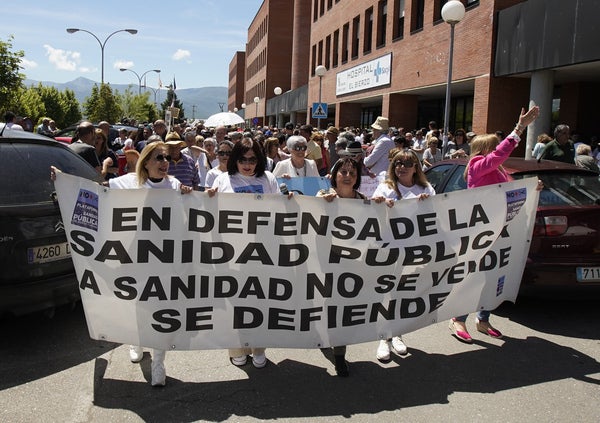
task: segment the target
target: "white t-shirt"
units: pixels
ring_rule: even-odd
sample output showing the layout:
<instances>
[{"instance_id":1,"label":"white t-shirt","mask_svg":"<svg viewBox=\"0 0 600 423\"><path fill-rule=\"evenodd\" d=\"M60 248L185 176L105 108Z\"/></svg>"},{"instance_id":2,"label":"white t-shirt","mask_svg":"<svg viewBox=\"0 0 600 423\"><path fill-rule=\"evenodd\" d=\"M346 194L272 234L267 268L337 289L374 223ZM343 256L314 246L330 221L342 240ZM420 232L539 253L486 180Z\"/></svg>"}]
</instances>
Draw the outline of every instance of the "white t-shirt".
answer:
<instances>
[{"instance_id":1,"label":"white t-shirt","mask_svg":"<svg viewBox=\"0 0 600 423\"><path fill-rule=\"evenodd\" d=\"M418 198L422 194L427 194L431 196L435 195L435 191L429 183L426 188L416 184L409 187L403 185L398 183L398 189L403 199ZM397 193L394 189L389 187L386 183L380 183L373 194L372 198L379 197L383 197L387 199L399 200Z\"/></svg>"},{"instance_id":2,"label":"white t-shirt","mask_svg":"<svg viewBox=\"0 0 600 423\"><path fill-rule=\"evenodd\" d=\"M220 167L215 167L208 171L208 172L205 179L204 186L208 188L212 187L213 184L215 180L220 174L224 173L223 171L218 168Z\"/></svg>"},{"instance_id":3,"label":"white t-shirt","mask_svg":"<svg viewBox=\"0 0 600 423\"><path fill-rule=\"evenodd\" d=\"M224 172L217 177L212 185L212 188L217 188L217 192L234 193L251 193L274 194L280 193L279 187L276 178L271 172L265 171L264 175L260 177L252 176L245 176L239 173L240 172L231 175L227 172Z\"/></svg>"},{"instance_id":4,"label":"white t-shirt","mask_svg":"<svg viewBox=\"0 0 600 423\"><path fill-rule=\"evenodd\" d=\"M148 179L142 186L138 185L137 173L129 173L116 178L109 179L109 187L112 189L132 189L147 188L170 189L179 190L181 185L178 179L171 176L165 177L159 182L153 182Z\"/></svg>"}]
</instances>

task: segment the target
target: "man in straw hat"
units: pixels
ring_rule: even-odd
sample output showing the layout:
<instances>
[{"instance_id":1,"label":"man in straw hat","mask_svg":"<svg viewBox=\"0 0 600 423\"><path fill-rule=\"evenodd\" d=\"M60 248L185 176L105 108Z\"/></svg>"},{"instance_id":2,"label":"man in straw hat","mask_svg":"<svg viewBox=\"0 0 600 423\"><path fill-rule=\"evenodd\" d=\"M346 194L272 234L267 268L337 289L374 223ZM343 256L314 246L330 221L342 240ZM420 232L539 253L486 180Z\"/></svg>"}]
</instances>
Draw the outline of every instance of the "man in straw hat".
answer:
<instances>
[{"instance_id":1,"label":"man in straw hat","mask_svg":"<svg viewBox=\"0 0 600 423\"><path fill-rule=\"evenodd\" d=\"M371 126L373 133L373 143L374 147L372 151L364 160L364 164L371 174L376 175L383 171L387 170L389 163L388 157L390 149L394 148L394 143L387 134L389 127L389 123L388 118L379 116Z\"/></svg>"}]
</instances>

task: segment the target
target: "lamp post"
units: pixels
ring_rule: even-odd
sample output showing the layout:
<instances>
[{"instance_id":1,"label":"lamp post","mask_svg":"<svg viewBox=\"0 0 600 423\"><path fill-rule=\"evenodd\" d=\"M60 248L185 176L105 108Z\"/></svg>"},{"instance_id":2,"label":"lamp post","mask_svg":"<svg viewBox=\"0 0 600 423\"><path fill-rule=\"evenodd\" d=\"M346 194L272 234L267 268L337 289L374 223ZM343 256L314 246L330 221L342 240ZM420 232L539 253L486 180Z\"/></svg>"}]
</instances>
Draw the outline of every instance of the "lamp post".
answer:
<instances>
[{"instance_id":1,"label":"lamp post","mask_svg":"<svg viewBox=\"0 0 600 423\"><path fill-rule=\"evenodd\" d=\"M321 104L322 98L322 77L326 74L327 70L326 66L320 65L315 68L315 73L319 78L319 104ZM320 125L321 119L319 116L317 119L317 128L320 129Z\"/></svg>"},{"instance_id":2,"label":"lamp post","mask_svg":"<svg viewBox=\"0 0 600 423\"><path fill-rule=\"evenodd\" d=\"M445 103L444 120L443 151L445 149L448 141L449 122L450 114L451 87L452 75L453 52L454 44L454 33L455 25L462 20L465 14L465 8L463 4L460 0L450 0L442 8L441 13L443 20L451 26L450 41L448 64L448 68Z\"/></svg>"},{"instance_id":3,"label":"lamp post","mask_svg":"<svg viewBox=\"0 0 600 423\"><path fill-rule=\"evenodd\" d=\"M257 95L253 100L255 104L255 112L256 122L255 126L258 126L258 104L260 100L260 99Z\"/></svg>"},{"instance_id":4,"label":"lamp post","mask_svg":"<svg viewBox=\"0 0 600 423\"><path fill-rule=\"evenodd\" d=\"M280 113L278 112L279 108L278 106L276 109L276 118L275 120L276 126L279 130L280 127L279 122L280 124L279 119ZM281 87L278 86L274 88L274 92L275 96L278 96L282 94L282 92L283 92ZM276 104L279 105L279 103Z\"/></svg>"},{"instance_id":5,"label":"lamp post","mask_svg":"<svg viewBox=\"0 0 600 423\"><path fill-rule=\"evenodd\" d=\"M246 103L242 103L240 107L243 109L244 113L244 121L247 122L245 112L246 106L247 108Z\"/></svg>"},{"instance_id":6,"label":"lamp post","mask_svg":"<svg viewBox=\"0 0 600 423\"><path fill-rule=\"evenodd\" d=\"M87 30L78 28L67 28L66 31L70 34L72 34L79 31L88 33L95 38L98 42L100 46L101 50L101 84L104 84L104 50L106 43L111 37L117 33L122 32L127 32L133 35L137 34L138 30L134 29L123 29L115 31L110 34L105 38L103 42L93 33Z\"/></svg>"},{"instance_id":7,"label":"lamp post","mask_svg":"<svg viewBox=\"0 0 600 423\"><path fill-rule=\"evenodd\" d=\"M158 109L157 102L157 98L156 100L157 93L160 88L156 89L155 88L144 85L143 88L148 89L148 88L152 90L153 91L154 99L154 104Z\"/></svg>"},{"instance_id":8,"label":"lamp post","mask_svg":"<svg viewBox=\"0 0 600 423\"><path fill-rule=\"evenodd\" d=\"M149 70L145 72L140 75L138 73L131 69L125 68L120 68L121 73L122 72L127 71L131 72L137 76L139 84L138 94L141 95L142 81L142 79L147 73L152 72L160 73L162 71L159 69L155 69Z\"/></svg>"}]
</instances>

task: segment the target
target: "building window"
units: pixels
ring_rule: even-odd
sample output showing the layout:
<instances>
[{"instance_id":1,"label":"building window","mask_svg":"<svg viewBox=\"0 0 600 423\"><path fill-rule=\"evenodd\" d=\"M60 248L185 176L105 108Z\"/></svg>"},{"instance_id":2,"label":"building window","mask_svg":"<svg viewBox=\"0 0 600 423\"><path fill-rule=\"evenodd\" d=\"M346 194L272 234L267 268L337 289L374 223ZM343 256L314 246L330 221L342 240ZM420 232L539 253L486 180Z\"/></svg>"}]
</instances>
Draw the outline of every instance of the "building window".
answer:
<instances>
[{"instance_id":1,"label":"building window","mask_svg":"<svg viewBox=\"0 0 600 423\"><path fill-rule=\"evenodd\" d=\"M349 23L347 23L343 26L342 35L342 63L346 63L348 61L349 51Z\"/></svg>"},{"instance_id":2,"label":"building window","mask_svg":"<svg viewBox=\"0 0 600 423\"><path fill-rule=\"evenodd\" d=\"M338 66L339 50L339 30L336 30L333 35L333 48L332 65L334 68Z\"/></svg>"},{"instance_id":3,"label":"building window","mask_svg":"<svg viewBox=\"0 0 600 423\"><path fill-rule=\"evenodd\" d=\"M318 17L319 4L319 0L314 0L313 5L313 21L317 21Z\"/></svg>"},{"instance_id":4,"label":"building window","mask_svg":"<svg viewBox=\"0 0 600 423\"><path fill-rule=\"evenodd\" d=\"M330 61L331 55L331 37L329 34L326 38L325 45L325 66L328 70L331 66L331 59Z\"/></svg>"},{"instance_id":5,"label":"building window","mask_svg":"<svg viewBox=\"0 0 600 423\"><path fill-rule=\"evenodd\" d=\"M425 0L412 0L412 5L411 28L411 32L419 31L423 29L424 21L424 6Z\"/></svg>"},{"instance_id":6,"label":"building window","mask_svg":"<svg viewBox=\"0 0 600 423\"><path fill-rule=\"evenodd\" d=\"M319 15L322 16L325 12L325 0L320 0L320 11Z\"/></svg>"},{"instance_id":7,"label":"building window","mask_svg":"<svg viewBox=\"0 0 600 423\"><path fill-rule=\"evenodd\" d=\"M317 61L317 65L319 65L323 64L323 42L321 39L318 44L318 52Z\"/></svg>"},{"instance_id":8,"label":"building window","mask_svg":"<svg viewBox=\"0 0 600 423\"><path fill-rule=\"evenodd\" d=\"M466 2L466 6L469 7L479 3L479 0L467 0Z\"/></svg>"},{"instance_id":9,"label":"building window","mask_svg":"<svg viewBox=\"0 0 600 423\"><path fill-rule=\"evenodd\" d=\"M332 8L333 4L333 0L327 0L327 8L328 10Z\"/></svg>"},{"instance_id":10,"label":"building window","mask_svg":"<svg viewBox=\"0 0 600 423\"><path fill-rule=\"evenodd\" d=\"M359 46L360 38L360 16L356 16L353 20L352 44L352 48L351 55L352 59L354 59L358 57Z\"/></svg>"},{"instance_id":11,"label":"building window","mask_svg":"<svg viewBox=\"0 0 600 423\"><path fill-rule=\"evenodd\" d=\"M386 42L387 18L387 0L382 0L384 1L379 1L378 8L378 14L377 37L377 48L384 46Z\"/></svg>"},{"instance_id":12,"label":"building window","mask_svg":"<svg viewBox=\"0 0 600 423\"><path fill-rule=\"evenodd\" d=\"M371 51L372 47L373 20L373 9L371 6L365 13L364 41L363 50L363 54L367 54Z\"/></svg>"},{"instance_id":13,"label":"building window","mask_svg":"<svg viewBox=\"0 0 600 423\"><path fill-rule=\"evenodd\" d=\"M404 31L405 5L405 0L395 0L394 5L394 11L393 34L393 38L394 40L403 38Z\"/></svg>"},{"instance_id":14,"label":"building window","mask_svg":"<svg viewBox=\"0 0 600 423\"><path fill-rule=\"evenodd\" d=\"M316 62L317 51L317 47L318 46L314 45L312 47L312 51L311 70L311 75L314 76L315 74L315 69L317 65Z\"/></svg>"}]
</instances>

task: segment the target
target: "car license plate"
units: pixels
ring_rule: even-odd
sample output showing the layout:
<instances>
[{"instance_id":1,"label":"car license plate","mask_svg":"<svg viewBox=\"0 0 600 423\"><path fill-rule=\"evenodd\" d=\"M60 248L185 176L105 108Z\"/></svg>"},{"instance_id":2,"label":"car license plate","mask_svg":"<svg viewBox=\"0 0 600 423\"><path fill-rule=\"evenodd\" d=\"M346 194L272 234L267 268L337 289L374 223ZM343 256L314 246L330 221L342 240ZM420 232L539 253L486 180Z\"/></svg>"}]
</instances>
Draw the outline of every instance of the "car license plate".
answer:
<instances>
[{"instance_id":1,"label":"car license plate","mask_svg":"<svg viewBox=\"0 0 600 423\"><path fill-rule=\"evenodd\" d=\"M580 282L600 282L600 267L577 267L576 269L577 281Z\"/></svg>"},{"instance_id":2,"label":"car license plate","mask_svg":"<svg viewBox=\"0 0 600 423\"><path fill-rule=\"evenodd\" d=\"M70 257L70 246L68 242L62 243L28 248L27 253L28 259L28 263L31 264L45 263L64 259Z\"/></svg>"}]
</instances>

